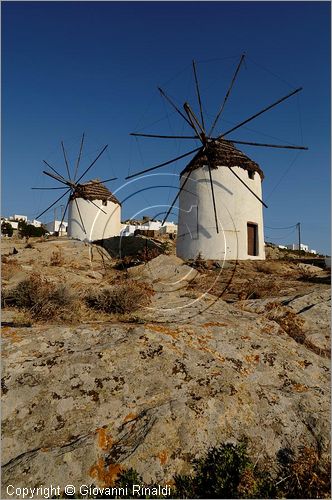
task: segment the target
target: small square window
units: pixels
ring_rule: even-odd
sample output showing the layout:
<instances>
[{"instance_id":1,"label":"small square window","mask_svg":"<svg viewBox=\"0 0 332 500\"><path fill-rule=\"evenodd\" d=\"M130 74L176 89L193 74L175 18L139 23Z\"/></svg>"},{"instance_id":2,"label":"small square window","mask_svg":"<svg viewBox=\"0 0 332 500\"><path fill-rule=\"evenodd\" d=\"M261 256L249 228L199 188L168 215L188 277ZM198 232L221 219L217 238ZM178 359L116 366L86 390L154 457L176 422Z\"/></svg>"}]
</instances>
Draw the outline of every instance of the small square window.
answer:
<instances>
[{"instance_id":1,"label":"small square window","mask_svg":"<svg viewBox=\"0 0 332 500\"><path fill-rule=\"evenodd\" d=\"M248 169L247 173L248 171L248 175L249 179L253 180L254 178L255 172L253 171L249 171Z\"/></svg>"},{"instance_id":2,"label":"small square window","mask_svg":"<svg viewBox=\"0 0 332 500\"><path fill-rule=\"evenodd\" d=\"M103 206L107 206L107 200L103 200L102 203Z\"/></svg>"}]
</instances>

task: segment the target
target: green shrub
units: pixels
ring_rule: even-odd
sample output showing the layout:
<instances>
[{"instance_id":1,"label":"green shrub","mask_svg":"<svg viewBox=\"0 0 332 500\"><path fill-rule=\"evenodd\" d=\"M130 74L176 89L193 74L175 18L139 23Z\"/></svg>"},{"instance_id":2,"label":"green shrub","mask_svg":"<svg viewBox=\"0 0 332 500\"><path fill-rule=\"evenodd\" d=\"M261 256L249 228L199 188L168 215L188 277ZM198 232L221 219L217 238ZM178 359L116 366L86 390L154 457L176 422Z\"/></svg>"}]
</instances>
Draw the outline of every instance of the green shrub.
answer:
<instances>
[{"instance_id":1,"label":"green shrub","mask_svg":"<svg viewBox=\"0 0 332 500\"><path fill-rule=\"evenodd\" d=\"M8 222L5 222L5 221L1 223L1 233L8 236L8 237L12 237L13 233L13 229L12 225Z\"/></svg>"},{"instance_id":2,"label":"green shrub","mask_svg":"<svg viewBox=\"0 0 332 500\"><path fill-rule=\"evenodd\" d=\"M18 224L18 231L19 235L22 239L24 236L27 240L31 237L40 237L46 234L47 231L43 226L37 227L24 221L19 221Z\"/></svg>"},{"instance_id":3,"label":"green shrub","mask_svg":"<svg viewBox=\"0 0 332 500\"><path fill-rule=\"evenodd\" d=\"M193 462L194 471L194 475L190 476L175 476L175 484L176 496L179 498L258 498L262 490L270 491L270 478L263 478L256 472L247 451L247 444L246 440L242 440L239 444L235 445L230 443L223 444L217 447L210 448L205 456Z\"/></svg>"},{"instance_id":4,"label":"green shrub","mask_svg":"<svg viewBox=\"0 0 332 500\"><path fill-rule=\"evenodd\" d=\"M303 447L296 459L293 450L283 449L278 453L276 463L271 465L276 466L276 474L272 477L268 471L258 466L254 465L247 452L247 442L244 438L236 445L228 443L216 447L210 448L205 456L192 462L194 471L192 475L174 475L174 486L171 490L171 498L221 498L267 498L330 498L330 465L321 461L318 453L313 448ZM128 496L121 496L121 498L135 498L130 492L133 484L139 484L153 489L154 485L148 485L144 483L142 477L133 469L121 472L113 486L128 488ZM114 496L96 496L93 498L118 498ZM140 496L140 498L153 498L153 496Z\"/></svg>"}]
</instances>

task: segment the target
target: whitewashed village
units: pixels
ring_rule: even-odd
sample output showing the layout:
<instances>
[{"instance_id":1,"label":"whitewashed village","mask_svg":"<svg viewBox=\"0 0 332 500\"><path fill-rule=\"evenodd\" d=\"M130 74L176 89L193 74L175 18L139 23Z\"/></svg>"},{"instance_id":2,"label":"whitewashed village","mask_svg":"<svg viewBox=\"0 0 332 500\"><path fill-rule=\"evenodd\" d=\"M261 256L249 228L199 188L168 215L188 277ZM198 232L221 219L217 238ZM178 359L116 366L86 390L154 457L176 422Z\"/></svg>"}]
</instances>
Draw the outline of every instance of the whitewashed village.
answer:
<instances>
[{"instance_id":1,"label":"whitewashed village","mask_svg":"<svg viewBox=\"0 0 332 500\"><path fill-rule=\"evenodd\" d=\"M138 234L143 234L147 236L170 235L169 238L176 239L178 223L172 221L163 223L159 220L153 220L148 216L143 216L142 220L128 220L121 223L121 229L119 234L112 234L112 236L119 236L123 237L130 236L134 236ZM14 236L19 236L18 223L22 221L37 228L45 228L45 235L68 236L68 222L55 218L45 224L39 221L35 220L30 221L26 215L21 215L15 214L8 217L1 217L1 224L4 223L2 237L8 238ZM290 250L295 251L299 249L299 243L292 243L285 245L268 242L266 244L271 247L276 247L283 250ZM317 251L311 248L307 245L301 242L300 250L309 254L317 255ZM9 237L6 224L10 224L13 230Z\"/></svg>"},{"instance_id":2,"label":"whitewashed village","mask_svg":"<svg viewBox=\"0 0 332 500\"><path fill-rule=\"evenodd\" d=\"M29 151L18 174L12 172L24 148L16 138L10 146L7 177L17 200L5 188L6 207L1 215L2 439L1 498L138 498L155 499L262 498L331 498L330 383L331 256L326 254L325 186L319 185L324 169L324 122L316 108L319 91L310 87L313 73L316 86L326 82L318 73L295 70L308 55L303 43L317 44L323 28L315 20L310 2L275 7L273 2L250 2L232 7L232 2L150 2L148 8L144 2L31 2L31 15L20 2L4 2L14 5L8 24L18 21L8 58L20 77L15 86L6 84L18 102L12 108L16 132ZM267 61L278 68L264 71L279 84L265 84L255 73ZM288 79L301 82L302 75L308 85L310 97L301 116L302 86L289 84ZM30 100L19 101L26 86L33 97L28 123L19 120ZM184 92L171 73L179 67L187 80ZM239 45L245 41L263 64L255 64ZM147 103L151 81L162 108ZM314 64L322 49L307 57ZM204 80L210 62L215 72ZM26 168L28 181L17 183ZM189 59L195 48L201 60ZM222 88L214 75L220 69ZM313 137L312 120L320 138ZM310 200L305 182L311 184ZM138 115L144 107L144 120Z\"/></svg>"}]
</instances>

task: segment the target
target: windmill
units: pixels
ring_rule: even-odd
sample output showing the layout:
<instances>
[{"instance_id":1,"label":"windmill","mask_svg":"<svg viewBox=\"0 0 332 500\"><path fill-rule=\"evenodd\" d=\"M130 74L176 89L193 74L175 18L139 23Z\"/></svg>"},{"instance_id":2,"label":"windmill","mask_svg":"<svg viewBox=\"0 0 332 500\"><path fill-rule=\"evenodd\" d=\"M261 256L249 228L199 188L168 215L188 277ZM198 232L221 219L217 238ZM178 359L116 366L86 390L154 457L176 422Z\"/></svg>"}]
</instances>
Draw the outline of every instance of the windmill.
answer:
<instances>
[{"instance_id":1,"label":"windmill","mask_svg":"<svg viewBox=\"0 0 332 500\"><path fill-rule=\"evenodd\" d=\"M127 176L127 179L155 170L189 156L195 154L187 166L180 174L180 188L166 214L163 221L164 223L179 198L179 222L177 244L177 256L186 259L194 259L199 255L206 259L241 259L265 259L262 206L268 207L262 199L261 185L264 175L258 164L252 160L233 144L239 144L261 147L300 150L308 150L303 146L259 143L225 138L231 133L300 92L303 88L298 88L227 130L216 137L213 134L227 102L246 55L242 54L226 94L209 129L203 114L202 102L195 61L192 62L195 87L199 110L199 118L194 112L189 103L185 102L181 110L162 88L158 88L161 95L190 128L192 135L162 135L138 133L132 133L133 136L165 139L200 140L200 146L175 158Z\"/></svg>"},{"instance_id":2,"label":"windmill","mask_svg":"<svg viewBox=\"0 0 332 500\"><path fill-rule=\"evenodd\" d=\"M79 177L78 173L81 160L84 141L84 135L83 133L78 154L76 161L73 174L71 173L67 156L63 141L61 143L62 150L67 174L67 178L59 173L48 161L42 160L52 172L43 170L44 174L60 183L60 187L34 187L31 189L40 190L64 190L66 191L47 208L36 217L39 218L66 196L68 197L59 227L59 233L61 231L66 214L68 209L68 236L77 239L85 241L92 241L101 240L112 236L119 235L121 227L121 204L113 194L107 188L104 184L117 178L112 178L101 181L97 179L86 182L82 182L83 177L87 174L106 150L108 145L104 146L97 156L83 172Z\"/></svg>"}]
</instances>

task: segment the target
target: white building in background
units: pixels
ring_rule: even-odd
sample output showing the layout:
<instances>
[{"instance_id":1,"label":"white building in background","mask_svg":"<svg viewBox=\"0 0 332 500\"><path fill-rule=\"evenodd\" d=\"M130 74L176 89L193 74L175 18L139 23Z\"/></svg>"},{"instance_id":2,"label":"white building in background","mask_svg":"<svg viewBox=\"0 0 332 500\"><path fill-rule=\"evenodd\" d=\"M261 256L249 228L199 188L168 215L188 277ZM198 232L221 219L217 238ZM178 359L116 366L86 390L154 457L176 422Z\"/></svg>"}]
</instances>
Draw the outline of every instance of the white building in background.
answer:
<instances>
[{"instance_id":1,"label":"white building in background","mask_svg":"<svg viewBox=\"0 0 332 500\"><path fill-rule=\"evenodd\" d=\"M133 236L136 230L144 230L159 231L160 235L167 234L177 234L177 224L170 222L165 222L163 226L161 221L144 220L140 223L133 224L127 223L121 224L121 229L120 236Z\"/></svg>"},{"instance_id":2,"label":"white building in background","mask_svg":"<svg viewBox=\"0 0 332 500\"><path fill-rule=\"evenodd\" d=\"M20 221L28 222L28 217L24 215L22 215L14 214L14 215L9 217L9 220Z\"/></svg>"},{"instance_id":3,"label":"white building in background","mask_svg":"<svg viewBox=\"0 0 332 500\"><path fill-rule=\"evenodd\" d=\"M28 224L30 224L34 226L35 227L40 227L42 226L42 222L41 222L37 220L33 219L34 220L29 221L31 220L28 220Z\"/></svg>"},{"instance_id":4,"label":"white building in background","mask_svg":"<svg viewBox=\"0 0 332 500\"><path fill-rule=\"evenodd\" d=\"M137 228L137 226L132 224L129 224L121 223L120 236L124 237L129 236L133 236L135 231Z\"/></svg>"},{"instance_id":5,"label":"white building in background","mask_svg":"<svg viewBox=\"0 0 332 500\"><path fill-rule=\"evenodd\" d=\"M17 224L22 221L27 223L36 227L41 227L42 223L43 222L34 219L30 221L26 215L21 215L15 214L7 218L5 218L6 221L12 224L13 229L15 224L15 229L17 229Z\"/></svg>"},{"instance_id":6,"label":"white building in background","mask_svg":"<svg viewBox=\"0 0 332 500\"><path fill-rule=\"evenodd\" d=\"M299 250L299 246L300 245L292 243L294 244L289 244L287 245L287 249L295 251L294 250ZM300 246L300 250L305 252L309 252L309 246L301 243Z\"/></svg>"},{"instance_id":7,"label":"white building in background","mask_svg":"<svg viewBox=\"0 0 332 500\"><path fill-rule=\"evenodd\" d=\"M64 221L63 221L61 225L61 220L53 220L43 225L44 226L50 234L59 233L60 236L66 235L67 231L68 223Z\"/></svg>"},{"instance_id":8,"label":"white building in background","mask_svg":"<svg viewBox=\"0 0 332 500\"><path fill-rule=\"evenodd\" d=\"M183 187L179 196L179 217L177 241L177 255L183 259L195 259L199 254L203 259L222 260L228 260L265 259L262 204L243 184L239 178L261 199L262 195L262 182L264 175L259 166L230 143L222 140L209 144L210 160L219 230L217 233L208 166L208 159L203 151L198 153L180 174L180 182ZM239 177L235 176L232 171Z\"/></svg>"},{"instance_id":9,"label":"white building in background","mask_svg":"<svg viewBox=\"0 0 332 500\"><path fill-rule=\"evenodd\" d=\"M168 222L166 221L164 225L160 227L160 234L162 235L166 234L170 234L177 235L178 225L172 222Z\"/></svg>"},{"instance_id":10,"label":"white building in background","mask_svg":"<svg viewBox=\"0 0 332 500\"><path fill-rule=\"evenodd\" d=\"M93 180L92 180L84 184L78 184L75 189L74 193L70 196L70 200L68 210L68 236L72 238L84 241L96 241L120 235L121 227L121 204L113 194L101 183Z\"/></svg>"}]
</instances>

